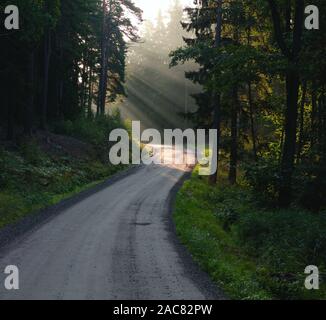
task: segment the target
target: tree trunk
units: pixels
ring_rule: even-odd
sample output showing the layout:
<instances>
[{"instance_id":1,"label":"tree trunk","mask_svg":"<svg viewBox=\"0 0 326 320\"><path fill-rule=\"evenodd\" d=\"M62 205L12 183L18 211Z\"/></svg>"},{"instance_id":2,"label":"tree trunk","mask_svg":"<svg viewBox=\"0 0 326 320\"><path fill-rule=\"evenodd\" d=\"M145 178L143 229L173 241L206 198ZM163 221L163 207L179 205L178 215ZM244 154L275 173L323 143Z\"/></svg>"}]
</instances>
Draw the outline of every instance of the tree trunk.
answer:
<instances>
[{"instance_id":1,"label":"tree trunk","mask_svg":"<svg viewBox=\"0 0 326 320\"><path fill-rule=\"evenodd\" d=\"M283 155L281 165L281 180L279 192L279 203L281 207L286 207L290 205L292 197L292 180L294 165L296 150L296 143L298 111L298 104L299 82L300 78L298 72L292 70L288 72L286 78L287 100L287 106L285 116L285 138L283 150Z\"/></svg>"},{"instance_id":2,"label":"tree trunk","mask_svg":"<svg viewBox=\"0 0 326 320\"><path fill-rule=\"evenodd\" d=\"M212 97L213 105L213 122L212 129L217 130L217 142L215 146L216 150L216 159L215 159L217 166L216 172L209 177L210 184L214 185L217 183L219 167L219 158L220 146L221 124L221 98L220 94L213 93ZM222 22L222 10L223 0L216 0L217 7L216 10L216 25L215 44L215 48L219 48L221 44Z\"/></svg>"},{"instance_id":3,"label":"tree trunk","mask_svg":"<svg viewBox=\"0 0 326 320\"><path fill-rule=\"evenodd\" d=\"M255 162L259 161L258 160L257 151L257 142L255 126L254 115L254 108L252 94L252 85L250 81L248 84L248 99L249 105L250 119L251 131L253 147L253 154Z\"/></svg>"},{"instance_id":4,"label":"tree trunk","mask_svg":"<svg viewBox=\"0 0 326 320\"><path fill-rule=\"evenodd\" d=\"M6 139L10 141L12 141L14 137L14 117L15 113L14 108L14 104L12 100L13 99L12 88L12 83L9 82L5 89L6 89L8 94L4 94L4 102L7 108L7 130Z\"/></svg>"},{"instance_id":5,"label":"tree trunk","mask_svg":"<svg viewBox=\"0 0 326 320\"><path fill-rule=\"evenodd\" d=\"M314 82L312 84L312 93L311 100L312 104L311 121L311 147L313 147L314 146L316 142L316 138L315 134L316 130L315 131L316 126L317 108L317 97L316 86Z\"/></svg>"},{"instance_id":6,"label":"tree trunk","mask_svg":"<svg viewBox=\"0 0 326 320\"><path fill-rule=\"evenodd\" d=\"M238 118L239 108L238 93L238 89L235 87L233 90L233 100L231 114L231 145L230 160L229 177L229 181L232 185L236 184L237 179L237 175L238 153Z\"/></svg>"},{"instance_id":7,"label":"tree trunk","mask_svg":"<svg viewBox=\"0 0 326 320\"><path fill-rule=\"evenodd\" d=\"M318 113L318 122L317 126L318 146L318 150L319 154L323 155L324 154L324 150L325 140L324 142L325 134L325 130L324 132L325 126L325 113L326 113L324 108L325 106L325 99L323 91L322 91L318 99L318 105L317 103Z\"/></svg>"},{"instance_id":8,"label":"tree trunk","mask_svg":"<svg viewBox=\"0 0 326 320\"><path fill-rule=\"evenodd\" d=\"M80 101L81 111L82 109L85 115L85 110L87 94L87 83L88 77L87 64L87 59L84 59L83 64L81 79L82 79L81 88L81 94Z\"/></svg>"},{"instance_id":9,"label":"tree trunk","mask_svg":"<svg viewBox=\"0 0 326 320\"><path fill-rule=\"evenodd\" d=\"M105 111L106 92L106 88L107 66L107 25L106 21L107 17L107 5L106 0L103 0L102 4L103 8L102 34L101 39L101 58L100 77L99 81L98 100L98 104L97 109L99 114L103 115Z\"/></svg>"},{"instance_id":10,"label":"tree trunk","mask_svg":"<svg viewBox=\"0 0 326 320\"><path fill-rule=\"evenodd\" d=\"M281 163L281 179L279 189L279 206L286 207L290 205L292 198L292 180L296 151L296 144L298 109L298 97L300 76L298 71L297 61L301 50L304 19L304 0L296 0L294 5L295 9L294 16L293 39L291 49L288 45L283 34L281 16L278 9L278 3L274 0L268 0L270 6L275 34L276 40L283 54L287 58L289 65L286 74L286 80L287 102L285 116L285 126L284 130L285 138L282 158ZM287 0L286 15L286 20L292 17L291 11L291 2ZM290 24L286 21L286 28L289 28Z\"/></svg>"},{"instance_id":11,"label":"tree trunk","mask_svg":"<svg viewBox=\"0 0 326 320\"><path fill-rule=\"evenodd\" d=\"M41 125L41 129L46 130L47 124L48 102L48 96L49 76L49 72L51 53L51 31L47 30L44 41L44 69L43 90L43 99L42 104Z\"/></svg>"},{"instance_id":12,"label":"tree trunk","mask_svg":"<svg viewBox=\"0 0 326 320\"><path fill-rule=\"evenodd\" d=\"M213 122L212 129L216 130L217 132L217 142L215 146L216 150L216 160L215 158L216 164L216 171L209 177L209 181L211 185L215 185L217 183L219 167L219 159L220 145L221 125L221 115L220 117L221 111L221 98L219 94L213 94L212 98L214 102L214 109Z\"/></svg>"},{"instance_id":13,"label":"tree trunk","mask_svg":"<svg viewBox=\"0 0 326 320\"><path fill-rule=\"evenodd\" d=\"M89 76L88 95L87 112L87 117L90 118L91 118L93 113L92 111L92 107L93 91L93 80L92 82L93 73L92 69L90 66L89 72Z\"/></svg>"},{"instance_id":14,"label":"tree trunk","mask_svg":"<svg viewBox=\"0 0 326 320\"><path fill-rule=\"evenodd\" d=\"M297 151L297 162L299 162L301 160L301 156L304 143L304 121L305 107L306 97L307 87L307 83L305 80L302 87L302 96L300 108L300 115L299 124L300 128L299 133L298 150Z\"/></svg>"},{"instance_id":15,"label":"tree trunk","mask_svg":"<svg viewBox=\"0 0 326 320\"><path fill-rule=\"evenodd\" d=\"M33 116L34 110L34 72L35 58L35 54L33 50L29 55L28 68L28 99L24 109L24 134L28 136L31 136L32 132Z\"/></svg>"}]
</instances>

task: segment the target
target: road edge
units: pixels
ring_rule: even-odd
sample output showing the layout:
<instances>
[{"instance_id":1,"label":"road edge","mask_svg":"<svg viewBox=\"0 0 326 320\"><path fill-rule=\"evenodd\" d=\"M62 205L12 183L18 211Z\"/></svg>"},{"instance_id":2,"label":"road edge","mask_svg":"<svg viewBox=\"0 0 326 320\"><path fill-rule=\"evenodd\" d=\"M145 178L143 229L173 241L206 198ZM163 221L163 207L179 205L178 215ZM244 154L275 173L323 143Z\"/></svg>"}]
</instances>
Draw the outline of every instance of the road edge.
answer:
<instances>
[{"instance_id":1,"label":"road edge","mask_svg":"<svg viewBox=\"0 0 326 320\"><path fill-rule=\"evenodd\" d=\"M140 166L133 166L117 173L95 186L85 190L59 202L56 204L45 208L30 214L18 221L5 227L0 229L0 251L14 242L33 232L65 210L68 209L81 201L108 187L118 181L122 180L128 176L136 173L143 166L139 165Z\"/></svg>"},{"instance_id":2,"label":"road edge","mask_svg":"<svg viewBox=\"0 0 326 320\"><path fill-rule=\"evenodd\" d=\"M188 278L195 282L197 286L203 294L207 300L229 300L226 296L224 292L216 285L210 277L208 273L201 269L199 265L194 259L190 252L178 237L175 222L173 218L176 202L176 198L179 191L182 187L185 182L191 177L193 170L191 169L190 171L185 173L174 186L171 190L168 197L168 203L166 215L167 221L167 226L170 233L170 240L178 253L181 261L183 265L185 271Z\"/></svg>"}]
</instances>

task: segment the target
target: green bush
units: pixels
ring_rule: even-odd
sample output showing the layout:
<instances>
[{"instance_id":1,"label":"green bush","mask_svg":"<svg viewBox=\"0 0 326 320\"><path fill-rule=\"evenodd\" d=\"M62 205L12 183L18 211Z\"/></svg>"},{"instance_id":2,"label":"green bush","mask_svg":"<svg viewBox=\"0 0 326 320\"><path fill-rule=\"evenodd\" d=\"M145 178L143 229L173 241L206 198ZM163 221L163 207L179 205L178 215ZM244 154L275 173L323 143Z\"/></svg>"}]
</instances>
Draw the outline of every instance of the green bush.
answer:
<instances>
[{"instance_id":1,"label":"green bush","mask_svg":"<svg viewBox=\"0 0 326 320\"><path fill-rule=\"evenodd\" d=\"M280 171L278 162L276 160L268 159L262 159L255 164L249 164L244 166L245 172L245 179L251 187L255 195L255 199L262 204L269 206L274 206L278 201L278 187L280 183Z\"/></svg>"},{"instance_id":2,"label":"green bush","mask_svg":"<svg viewBox=\"0 0 326 320\"><path fill-rule=\"evenodd\" d=\"M248 186L231 186L221 183L216 187L209 186L206 181L195 173L190 181L186 182L179 193L176 206L175 219L178 233L197 260L212 276L233 298L251 299L271 297L282 299L318 299L326 297L326 290L325 279L321 279L321 290L311 291L305 289L304 284L306 265L317 265L322 276L326 270L326 212L322 211L317 213L295 207L286 210L274 208L262 207L256 200Z\"/></svg>"},{"instance_id":3,"label":"green bush","mask_svg":"<svg viewBox=\"0 0 326 320\"><path fill-rule=\"evenodd\" d=\"M119 128L126 128L125 124L121 118L120 112L117 108L109 115L104 115L93 118L80 117L73 121L69 120L57 122L53 126L54 131L59 134L69 135L87 142L92 144L96 146L100 146L106 143L109 135L112 130Z\"/></svg>"},{"instance_id":4,"label":"green bush","mask_svg":"<svg viewBox=\"0 0 326 320\"><path fill-rule=\"evenodd\" d=\"M307 211L291 209L293 210L265 211L252 210L241 216L236 228L236 234L240 243L250 255L256 258L259 264L268 266L269 270L269 275L265 280L269 282L268 285L275 295L284 298L292 298L304 296L305 290L303 286L304 276L303 272L307 265L317 265L322 271L326 266L326 215L315 215Z\"/></svg>"},{"instance_id":5,"label":"green bush","mask_svg":"<svg viewBox=\"0 0 326 320\"><path fill-rule=\"evenodd\" d=\"M292 189L293 187L293 204L298 204L304 208L316 212L326 208L326 199L325 195L326 185L326 166L321 163L315 163L311 160L307 160L304 162L296 165L293 174ZM276 207L278 202L278 189L281 181L280 168L278 161L266 158L261 160L257 164L244 165L245 173L245 179L252 189L255 199L259 201L261 205L269 207Z\"/></svg>"},{"instance_id":6,"label":"green bush","mask_svg":"<svg viewBox=\"0 0 326 320\"><path fill-rule=\"evenodd\" d=\"M320 163L304 163L297 167L295 171L294 180L294 194L298 203L305 208L311 211L317 212L321 210L326 207L326 199L325 195L326 185L326 167Z\"/></svg>"},{"instance_id":7,"label":"green bush","mask_svg":"<svg viewBox=\"0 0 326 320\"><path fill-rule=\"evenodd\" d=\"M34 140L23 140L17 149L6 150L2 147L0 151L0 228L9 223L13 223L23 216L59 201L66 196L80 191L88 185L100 181L126 167L124 166L112 166L107 161L106 153L109 147L107 140L108 135L113 129L122 127L120 114L116 112L110 116L100 117L96 119L78 119L74 121L63 121L55 125L57 133L71 135L93 145L99 154L92 157L79 157L56 152L52 154L43 152Z\"/></svg>"},{"instance_id":8,"label":"green bush","mask_svg":"<svg viewBox=\"0 0 326 320\"><path fill-rule=\"evenodd\" d=\"M44 159L44 155L35 141L31 139L24 139L20 144L19 149L22 157L29 163L36 165L40 164Z\"/></svg>"}]
</instances>

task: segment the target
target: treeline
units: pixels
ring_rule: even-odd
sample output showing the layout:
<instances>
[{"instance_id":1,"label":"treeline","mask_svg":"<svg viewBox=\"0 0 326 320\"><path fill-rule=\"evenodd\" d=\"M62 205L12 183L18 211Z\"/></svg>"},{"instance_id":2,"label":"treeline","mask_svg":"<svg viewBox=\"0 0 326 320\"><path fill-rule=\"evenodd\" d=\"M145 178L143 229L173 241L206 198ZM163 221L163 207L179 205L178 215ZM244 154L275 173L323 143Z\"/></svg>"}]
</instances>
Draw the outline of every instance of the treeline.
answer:
<instances>
[{"instance_id":1,"label":"treeline","mask_svg":"<svg viewBox=\"0 0 326 320\"><path fill-rule=\"evenodd\" d=\"M169 67L169 52L183 45L183 38L186 34L180 23L184 15L183 11L184 7L180 0L171 0L169 9L163 13L159 11L156 17L156 24L149 20L145 20L140 42L131 46L128 57L127 88L128 99L125 99L121 107L122 112L128 117L136 120L141 118L142 128L155 128L159 130L177 128L188 128L191 123L181 115L188 110L196 110L195 101L188 95L197 91L197 86L190 81L184 78L185 71L196 67L194 62L171 70Z\"/></svg>"},{"instance_id":2,"label":"treeline","mask_svg":"<svg viewBox=\"0 0 326 320\"><path fill-rule=\"evenodd\" d=\"M115 100L118 95L124 94L125 64L127 49L127 41L138 41L137 28L133 23L141 20L142 12L131 0L15 0L1 1L0 8L2 14L6 5L15 4L20 9L20 29L9 31L3 28L0 32L1 49L0 54L0 84L1 96L0 127L2 127L2 138L10 140L14 139L16 134L22 131L26 135L31 135L35 129L46 129L51 121L62 120L72 120L78 117L91 117L105 114L105 104Z\"/></svg>"},{"instance_id":3,"label":"treeline","mask_svg":"<svg viewBox=\"0 0 326 320\"><path fill-rule=\"evenodd\" d=\"M236 183L240 162L250 164L244 168L247 180L255 190L257 197L264 198L265 202L277 203L284 207L298 201L311 209L317 210L325 205L326 171L326 152L325 61L326 35L323 31L326 11L326 2L321 0L314 1L320 12L320 30L308 30L304 28L305 17L305 7L312 3L302 0L257 0L253 1L237 0L194 0L195 7L186 9L188 18L183 24L184 29L193 33L193 37L185 39L186 45L172 53L172 66L193 59L201 66L198 71L188 72L186 76L193 81L202 85L204 89L200 94L194 96L199 107L198 112L187 115L197 123L198 127L214 128L218 130L219 140L217 147L218 161L226 154L229 161L229 180L232 184ZM218 177L217 173L209 179L215 184Z\"/></svg>"}]
</instances>

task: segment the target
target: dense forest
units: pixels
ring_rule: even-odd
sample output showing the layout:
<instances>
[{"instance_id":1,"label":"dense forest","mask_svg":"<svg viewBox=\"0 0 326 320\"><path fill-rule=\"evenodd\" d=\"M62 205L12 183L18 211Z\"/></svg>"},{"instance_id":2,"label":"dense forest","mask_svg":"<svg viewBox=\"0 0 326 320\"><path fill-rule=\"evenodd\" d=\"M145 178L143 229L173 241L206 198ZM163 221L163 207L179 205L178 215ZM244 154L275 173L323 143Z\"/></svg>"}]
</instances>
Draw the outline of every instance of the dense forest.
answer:
<instances>
[{"instance_id":1,"label":"dense forest","mask_svg":"<svg viewBox=\"0 0 326 320\"><path fill-rule=\"evenodd\" d=\"M108 157L109 147L107 140L109 132L116 128L127 128L118 111L106 112L118 96L125 95L125 83L126 61L129 43L140 41L137 27L142 20L142 10L129 0L71 0L67 1L53 0L19 0L15 1L1 1L0 8L2 23L9 15L5 11L6 5L16 5L19 10L19 30L8 30L1 22L0 41L1 45L0 60L0 88L1 96L0 121L0 228L16 221L28 214L55 203L107 178L125 167L110 165Z\"/></svg>"},{"instance_id":2,"label":"dense forest","mask_svg":"<svg viewBox=\"0 0 326 320\"><path fill-rule=\"evenodd\" d=\"M30 1L14 1L20 11L20 29L7 31L2 24L1 37L1 87L2 93L1 126L6 128L4 135L8 140L12 140L22 127L25 135L30 135L37 129L46 129L49 123L59 119L72 120L80 116L104 115L106 102L114 101L116 96L124 93L124 86L127 45L127 41L138 41L136 22L141 20L141 10L134 5L133 1L103 0L84 0L62 1L58 0ZM2 1L0 9L3 16L6 5L13 4L12 1Z\"/></svg>"},{"instance_id":3,"label":"dense forest","mask_svg":"<svg viewBox=\"0 0 326 320\"><path fill-rule=\"evenodd\" d=\"M141 121L144 128L154 127L158 129L177 128L215 129L219 135L215 150L219 170L210 177L199 176L196 168L177 196L174 215L176 229L181 240L188 248L196 261L231 298L252 299L326 298L325 285L318 291L308 291L303 287L305 266L316 264L324 275L326 268L326 68L325 57L326 39L325 28L326 2L322 0L196 0L186 9L180 0L171 1L170 11L158 15L155 23L143 20L143 13L134 0L2 0L0 6L0 22L5 20L4 8L11 3L17 5L20 13L20 30L7 30L1 22L0 37L0 229L38 210L58 202L102 181L126 167L110 165L108 136L112 129L120 128L131 129L115 108L118 104L125 116ZM318 28L307 28L307 5L318 7ZM308 20L308 26L316 26L316 21ZM143 28L141 33L139 27L143 21Z\"/></svg>"},{"instance_id":4,"label":"dense forest","mask_svg":"<svg viewBox=\"0 0 326 320\"><path fill-rule=\"evenodd\" d=\"M200 177L196 171L179 193L174 216L179 236L192 253L196 260L232 298L243 299L325 299L325 286L324 281L326 245L325 193L326 187L326 155L325 58L326 38L324 30L326 8L325 1L258 0L254 1L230 0L196 1L193 6L186 9L187 16L182 23L183 28L191 34L184 38L185 44L171 53L171 67L194 59L201 68L186 71L186 77L203 88L201 92L192 96L197 101L198 109L185 115L199 128L215 128L218 133L218 143L215 147L218 160L218 172L207 179ZM319 268L320 276L320 290L306 290L305 285L305 269L309 264ZM314 4L319 10L319 21L312 21L306 6Z\"/></svg>"},{"instance_id":5,"label":"dense forest","mask_svg":"<svg viewBox=\"0 0 326 320\"><path fill-rule=\"evenodd\" d=\"M195 1L195 7L186 9L188 17L183 23L184 29L196 36L185 38L186 45L172 53L172 65L189 60L195 60L200 66L199 70L187 72L186 77L203 86L205 90L194 96L199 107L197 111L188 115L200 127L218 129L217 155L229 155L229 181L236 184L238 167L242 160L250 164L246 170L246 175L251 185L268 200L283 207L289 206L293 201L298 201L305 206L318 211L321 207L325 207L326 170L325 85L325 65L323 57L325 53L326 37L322 30L305 30L304 25L306 7L310 1L240 1L217 1ZM320 23L325 21L325 1L314 1L320 12ZM218 173L210 178L212 183L216 183Z\"/></svg>"}]
</instances>

